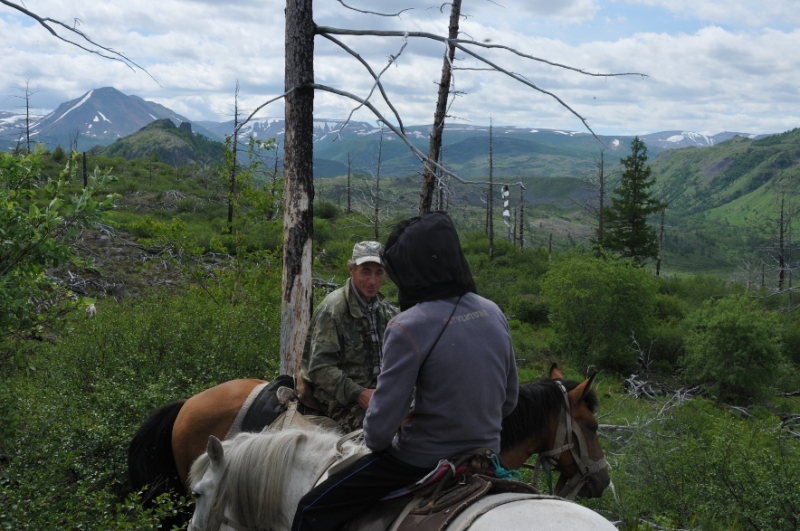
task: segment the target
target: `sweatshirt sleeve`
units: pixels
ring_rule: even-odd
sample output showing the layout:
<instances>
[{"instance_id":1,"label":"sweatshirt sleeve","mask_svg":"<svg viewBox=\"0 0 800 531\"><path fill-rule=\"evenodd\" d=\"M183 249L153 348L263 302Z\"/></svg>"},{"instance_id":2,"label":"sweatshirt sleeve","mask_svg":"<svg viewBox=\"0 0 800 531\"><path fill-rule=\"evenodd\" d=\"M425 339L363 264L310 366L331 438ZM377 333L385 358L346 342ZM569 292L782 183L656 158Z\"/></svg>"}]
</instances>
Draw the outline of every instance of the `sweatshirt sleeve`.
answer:
<instances>
[{"instance_id":1,"label":"sweatshirt sleeve","mask_svg":"<svg viewBox=\"0 0 800 531\"><path fill-rule=\"evenodd\" d=\"M365 441L368 448L376 452L384 450L390 446L393 439L410 409L415 385L420 366L420 352L410 335L400 324L390 321L386 329L384 343L384 358L382 371L378 378L377 386L370 402L363 425Z\"/></svg>"}]
</instances>

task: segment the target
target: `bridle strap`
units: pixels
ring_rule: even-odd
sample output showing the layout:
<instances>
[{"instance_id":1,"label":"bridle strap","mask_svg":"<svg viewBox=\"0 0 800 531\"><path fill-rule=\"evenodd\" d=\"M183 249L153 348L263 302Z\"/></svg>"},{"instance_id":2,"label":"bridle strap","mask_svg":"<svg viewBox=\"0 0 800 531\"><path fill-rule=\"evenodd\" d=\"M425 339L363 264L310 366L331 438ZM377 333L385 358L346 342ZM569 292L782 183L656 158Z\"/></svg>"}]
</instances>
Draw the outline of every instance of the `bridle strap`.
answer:
<instances>
[{"instance_id":1,"label":"bridle strap","mask_svg":"<svg viewBox=\"0 0 800 531\"><path fill-rule=\"evenodd\" d=\"M540 468L548 470L555 469L558 465L557 457L566 451L570 451L577 466L579 473L574 476L555 494L571 500L575 498L582 487L588 482L591 475L604 469L610 469L605 457L597 461L590 460L588 453L588 448L584 435L573 423L567 390L561 382L556 379L556 383L561 390L564 401L564 406L559 415L559 421L553 449L538 454L544 459L538 460L534 470L533 485L537 485ZM577 444L577 448L572 438L574 433Z\"/></svg>"}]
</instances>

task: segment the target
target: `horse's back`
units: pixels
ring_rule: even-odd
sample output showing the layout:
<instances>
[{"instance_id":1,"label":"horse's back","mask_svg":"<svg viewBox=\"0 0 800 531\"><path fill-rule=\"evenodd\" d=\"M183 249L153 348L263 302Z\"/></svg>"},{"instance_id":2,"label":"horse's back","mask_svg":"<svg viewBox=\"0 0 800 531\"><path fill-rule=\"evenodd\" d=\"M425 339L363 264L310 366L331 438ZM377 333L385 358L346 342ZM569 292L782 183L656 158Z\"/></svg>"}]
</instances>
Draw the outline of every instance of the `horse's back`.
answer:
<instances>
[{"instance_id":1,"label":"horse's back","mask_svg":"<svg viewBox=\"0 0 800 531\"><path fill-rule=\"evenodd\" d=\"M596 512L568 500L557 498L527 496L511 493L486 496L479 504L484 506L473 510L467 509L448 526L447 531L523 531L533 530L540 531L616 531L615 526Z\"/></svg>"},{"instance_id":2,"label":"horse's back","mask_svg":"<svg viewBox=\"0 0 800 531\"><path fill-rule=\"evenodd\" d=\"M186 400L175 421L172 433L172 445L178 472L182 480L186 481L187 475L193 461L205 451L209 436L213 435L220 439L224 438L246 399L254 388L266 381L255 379L239 379L228 381L208 389Z\"/></svg>"}]
</instances>

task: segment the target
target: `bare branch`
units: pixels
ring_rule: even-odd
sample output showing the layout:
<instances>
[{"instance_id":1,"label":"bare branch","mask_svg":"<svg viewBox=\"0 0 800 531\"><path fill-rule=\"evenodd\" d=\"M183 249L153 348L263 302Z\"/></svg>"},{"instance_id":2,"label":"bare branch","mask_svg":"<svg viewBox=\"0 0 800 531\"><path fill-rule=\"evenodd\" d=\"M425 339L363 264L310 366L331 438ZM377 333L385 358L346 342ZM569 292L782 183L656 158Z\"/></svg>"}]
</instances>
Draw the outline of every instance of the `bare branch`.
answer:
<instances>
[{"instance_id":1,"label":"bare branch","mask_svg":"<svg viewBox=\"0 0 800 531\"><path fill-rule=\"evenodd\" d=\"M316 33L322 35L328 34L343 35L366 36L412 37L425 38L445 43L455 47L479 61L491 66L494 70L505 74L519 82L553 98L561 105L568 110L582 122L587 130L602 144L600 140L588 124L585 118L578 113L555 94L536 85L522 76L503 68L466 47L467 44L488 49L503 49L521 57L540 62L553 66L573 71L585 75L595 77L610 77L634 75L646 77L646 74L633 72L623 73L593 73L523 53L507 46L478 42L473 40L451 39L427 32L407 32L384 30L357 30L343 29L324 26L317 26Z\"/></svg>"},{"instance_id":2,"label":"bare branch","mask_svg":"<svg viewBox=\"0 0 800 531\"><path fill-rule=\"evenodd\" d=\"M394 114L398 122L401 131L405 132L401 117L389 99L380 80L380 78L391 65L395 63L404 50L407 45L407 39L403 39L403 44L398 52L394 55L390 56L388 63L380 73L376 75L368 63L356 52L337 39L329 35L322 34L322 36L330 40L352 55L365 66L375 81L375 83L366 99L369 100L376 87L378 87L385 101ZM353 115L361 106L353 109L344 124L337 133L337 138L340 138L339 134L348 124Z\"/></svg>"},{"instance_id":3,"label":"bare branch","mask_svg":"<svg viewBox=\"0 0 800 531\"><path fill-rule=\"evenodd\" d=\"M342 1L344 0L336 0L346 8L350 9L354 11L366 14L370 14L387 17L396 17L400 18L399 15L406 11L412 10L414 8L407 8L393 14L388 14L369 11L362 10L349 6Z\"/></svg>"},{"instance_id":4,"label":"bare branch","mask_svg":"<svg viewBox=\"0 0 800 531\"><path fill-rule=\"evenodd\" d=\"M325 26L317 26L317 34L326 34L365 36L386 36L390 37L405 36L431 39L442 42L449 42L460 48L465 45L472 45L489 49L503 49L521 57L553 66L573 71L585 75L595 77L609 77L630 76L634 75L644 77L650 77L646 74L637 72L615 73L594 73L531 55L526 54L508 46L472 40L458 39L452 40L442 36L426 32L409 32L393 30L355 30L336 28Z\"/></svg>"},{"instance_id":5,"label":"bare branch","mask_svg":"<svg viewBox=\"0 0 800 531\"><path fill-rule=\"evenodd\" d=\"M262 104L255 109L251 113L248 117L238 124L238 125L234 130L232 135L237 135L241 128L246 124L262 109L269 104L286 97L288 95L300 87L296 86L282 94Z\"/></svg>"},{"instance_id":6,"label":"bare branch","mask_svg":"<svg viewBox=\"0 0 800 531\"><path fill-rule=\"evenodd\" d=\"M554 99L579 119L580 119L588 131L604 146L603 142L597 136L588 124L585 118L579 114L555 94L539 87L519 75L509 71L475 53L461 45L456 45L457 48L494 68L499 72L504 73L510 77L544 94L548 95ZM569 68L588 75L592 75L575 69Z\"/></svg>"},{"instance_id":7,"label":"bare branch","mask_svg":"<svg viewBox=\"0 0 800 531\"><path fill-rule=\"evenodd\" d=\"M329 92L352 99L360 103L372 111L375 116L403 141L421 162L429 162L446 174L463 184L489 184L488 182L478 181L471 181L463 179L434 161L429 161L428 157L423 153L395 126L384 117L369 101L362 99L351 93L330 86L313 83L305 86ZM510 186L522 186L522 182L506 183Z\"/></svg>"},{"instance_id":8,"label":"bare branch","mask_svg":"<svg viewBox=\"0 0 800 531\"><path fill-rule=\"evenodd\" d=\"M5 0L0 0L0 3L18 11L35 20L56 38L62 41L77 47L87 52L98 55L104 58L121 62L134 71L138 69L145 73L154 81L161 86L155 78L145 69L123 54L112 49L101 45L94 41L83 32L58 20L47 17L42 17L18 4ZM102 51L90 48L85 45L62 36L51 25L61 26L61 27L78 36L86 42L98 48Z\"/></svg>"}]
</instances>

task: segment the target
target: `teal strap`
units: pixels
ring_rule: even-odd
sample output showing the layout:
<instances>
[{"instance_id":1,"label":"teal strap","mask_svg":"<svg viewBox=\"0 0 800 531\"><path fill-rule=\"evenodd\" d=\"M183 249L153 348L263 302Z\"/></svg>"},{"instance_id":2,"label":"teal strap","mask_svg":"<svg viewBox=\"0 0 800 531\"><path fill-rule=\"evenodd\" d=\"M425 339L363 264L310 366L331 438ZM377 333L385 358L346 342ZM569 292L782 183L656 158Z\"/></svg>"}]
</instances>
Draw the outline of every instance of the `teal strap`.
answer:
<instances>
[{"instance_id":1,"label":"teal strap","mask_svg":"<svg viewBox=\"0 0 800 531\"><path fill-rule=\"evenodd\" d=\"M547 458L544 456L540 456L540 463L545 474L547 479L549 494L553 495L552 471L549 466Z\"/></svg>"},{"instance_id":2,"label":"teal strap","mask_svg":"<svg viewBox=\"0 0 800 531\"><path fill-rule=\"evenodd\" d=\"M522 475L519 471L514 469L510 470L506 469L501 462L498 455L493 453L491 459L493 465L495 469L495 477L502 479L507 479L521 481L522 479Z\"/></svg>"}]
</instances>

